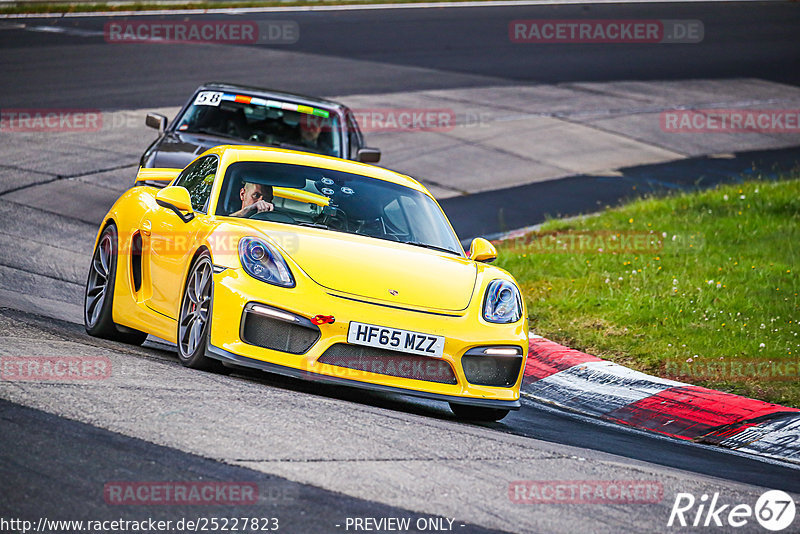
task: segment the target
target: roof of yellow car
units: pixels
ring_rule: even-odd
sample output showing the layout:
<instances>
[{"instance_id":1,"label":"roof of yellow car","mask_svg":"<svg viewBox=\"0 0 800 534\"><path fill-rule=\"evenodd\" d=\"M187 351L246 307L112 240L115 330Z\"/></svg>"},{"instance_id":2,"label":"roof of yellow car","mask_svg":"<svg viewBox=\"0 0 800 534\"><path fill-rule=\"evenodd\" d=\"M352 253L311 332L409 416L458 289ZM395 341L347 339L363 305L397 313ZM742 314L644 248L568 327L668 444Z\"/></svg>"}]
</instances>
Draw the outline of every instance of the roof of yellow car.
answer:
<instances>
[{"instance_id":1,"label":"roof of yellow car","mask_svg":"<svg viewBox=\"0 0 800 534\"><path fill-rule=\"evenodd\" d=\"M254 161L275 162L316 167L356 174L386 181L430 194L419 182L408 176L377 166L326 156L278 148L254 146L228 145L221 145L208 150L206 153L216 153L240 161Z\"/></svg>"}]
</instances>

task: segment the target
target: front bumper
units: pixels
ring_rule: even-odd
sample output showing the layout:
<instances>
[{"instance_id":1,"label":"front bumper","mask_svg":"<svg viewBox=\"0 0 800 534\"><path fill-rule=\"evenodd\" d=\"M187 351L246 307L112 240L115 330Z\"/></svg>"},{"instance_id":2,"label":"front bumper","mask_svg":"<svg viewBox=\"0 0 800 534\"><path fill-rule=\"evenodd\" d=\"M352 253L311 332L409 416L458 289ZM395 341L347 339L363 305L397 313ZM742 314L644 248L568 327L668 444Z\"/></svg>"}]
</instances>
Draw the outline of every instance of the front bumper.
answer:
<instances>
[{"instance_id":1,"label":"front bumper","mask_svg":"<svg viewBox=\"0 0 800 534\"><path fill-rule=\"evenodd\" d=\"M261 370L284 376L327 384L342 385L382 392L402 394L442 401L484 407L517 410L521 407L519 399L513 401L484 398L472 398L440 394L421 390L414 390L375 383L365 382L334 376L322 375L237 355L209 344L205 356L237 365Z\"/></svg>"},{"instance_id":2,"label":"front bumper","mask_svg":"<svg viewBox=\"0 0 800 534\"><path fill-rule=\"evenodd\" d=\"M303 276L298 277L296 287L290 289L270 285L251 278L242 269L228 268L215 274L213 309L208 356L222 361L303 379L417 396L456 403L495 408L516 409L520 408L519 391L528 350L526 320L510 325L489 324L480 319L480 303L473 302L466 311L457 313L414 309L389 303L371 302L321 287ZM430 358L436 363L445 362L452 368L454 380L450 383L388 375L323 363L317 360L334 344L347 344L347 332L350 320L446 337L442 360ZM265 348L242 341L243 315L247 306L255 301L308 320L318 315L334 316L334 323L318 325L320 333L318 340L305 352L298 354ZM460 358L471 349L487 346L513 346L521 348L521 365L515 381L504 387L473 384L467 380Z\"/></svg>"}]
</instances>

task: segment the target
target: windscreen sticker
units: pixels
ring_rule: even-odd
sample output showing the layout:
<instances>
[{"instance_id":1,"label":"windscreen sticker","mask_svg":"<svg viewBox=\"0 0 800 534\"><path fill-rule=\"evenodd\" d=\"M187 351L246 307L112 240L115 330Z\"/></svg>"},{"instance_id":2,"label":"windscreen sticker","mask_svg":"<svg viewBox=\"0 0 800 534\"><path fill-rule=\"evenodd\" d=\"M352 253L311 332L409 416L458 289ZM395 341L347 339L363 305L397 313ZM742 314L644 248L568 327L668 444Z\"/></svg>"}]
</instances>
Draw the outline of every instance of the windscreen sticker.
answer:
<instances>
[{"instance_id":1,"label":"windscreen sticker","mask_svg":"<svg viewBox=\"0 0 800 534\"><path fill-rule=\"evenodd\" d=\"M219 106L221 100L224 94L220 92L208 91L203 91L198 94L194 102L194 105Z\"/></svg>"},{"instance_id":2,"label":"windscreen sticker","mask_svg":"<svg viewBox=\"0 0 800 534\"><path fill-rule=\"evenodd\" d=\"M195 105L205 105L218 106L221 101L226 101L242 103L253 105L263 106L291 111L295 111L306 114L319 116L325 118L329 118L330 112L326 110L315 108L309 106L293 104L290 103L237 94L209 92L201 92L195 101ZM201 97L208 95L215 95L210 102L201 101Z\"/></svg>"}]
</instances>

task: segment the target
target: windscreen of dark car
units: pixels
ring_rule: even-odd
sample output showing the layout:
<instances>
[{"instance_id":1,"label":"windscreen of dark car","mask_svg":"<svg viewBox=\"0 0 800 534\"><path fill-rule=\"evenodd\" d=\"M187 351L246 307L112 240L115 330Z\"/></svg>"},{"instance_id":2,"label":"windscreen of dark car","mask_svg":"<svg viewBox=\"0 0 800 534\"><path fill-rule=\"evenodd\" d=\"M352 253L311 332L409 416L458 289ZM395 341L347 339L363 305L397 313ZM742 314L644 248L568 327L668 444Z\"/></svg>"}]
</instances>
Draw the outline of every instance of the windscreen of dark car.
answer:
<instances>
[{"instance_id":1,"label":"windscreen of dark car","mask_svg":"<svg viewBox=\"0 0 800 534\"><path fill-rule=\"evenodd\" d=\"M201 91L195 97L192 103L178 120L176 130L180 132L205 134L231 138L249 142L341 157L342 142L338 115L328 110L282 101L219 91Z\"/></svg>"},{"instance_id":2,"label":"windscreen of dark car","mask_svg":"<svg viewBox=\"0 0 800 534\"><path fill-rule=\"evenodd\" d=\"M242 191L246 184L260 184L274 207L272 211L257 212L250 215L250 219L276 222L350 233L403 243L463 255L463 250L456 236L438 205L433 199L419 191L386 181L344 172L299 165L270 162L236 162L227 167L215 215L228 216L244 208Z\"/></svg>"}]
</instances>

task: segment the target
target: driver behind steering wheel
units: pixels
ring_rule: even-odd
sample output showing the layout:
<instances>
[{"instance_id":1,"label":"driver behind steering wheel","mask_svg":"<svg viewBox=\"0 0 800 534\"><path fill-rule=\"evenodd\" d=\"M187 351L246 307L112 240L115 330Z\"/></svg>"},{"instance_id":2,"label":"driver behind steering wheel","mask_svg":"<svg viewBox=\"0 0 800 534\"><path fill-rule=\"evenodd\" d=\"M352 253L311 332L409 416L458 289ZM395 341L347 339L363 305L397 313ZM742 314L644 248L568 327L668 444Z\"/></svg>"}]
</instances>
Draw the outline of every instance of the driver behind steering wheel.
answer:
<instances>
[{"instance_id":1,"label":"driver behind steering wheel","mask_svg":"<svg viewBox=\"0 0 800 534\"><path fill-rule=\"evenodd\" d=\"M274 210L273 197L273 189L271 185L260 184L245 182L240 191L241 209L230 214L233 217L249 217L257 213L266 212L270 212Z\"/></svg>"}]
</instances>

